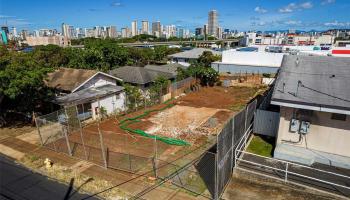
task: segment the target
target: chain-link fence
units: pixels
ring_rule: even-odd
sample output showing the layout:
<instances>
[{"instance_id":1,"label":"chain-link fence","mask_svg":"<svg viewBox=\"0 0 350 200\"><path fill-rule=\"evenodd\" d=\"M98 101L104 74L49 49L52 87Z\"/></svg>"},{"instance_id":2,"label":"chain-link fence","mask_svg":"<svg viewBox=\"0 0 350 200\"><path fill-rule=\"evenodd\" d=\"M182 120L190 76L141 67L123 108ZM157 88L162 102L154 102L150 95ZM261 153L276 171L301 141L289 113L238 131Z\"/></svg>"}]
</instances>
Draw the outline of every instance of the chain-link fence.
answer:
<instances>
[{"instance_id":1,"label":"chain-link fence","mask_svg":"<svg viewBox=\"0 0 350 200\"><path fill-rule=\"evenodd\" d=\"M251 128L252 123L254 114L257 105L257 101L256 99L250 103L243 109L227 122L225 126L217 137L217 149L216 168L217 174L215 178L217 183L214 198L217 199L220 197L229 181L231 177L234 166L234 152L235 148L239 141L243 136L246 131Z\"/></svg>"}]
</instances>

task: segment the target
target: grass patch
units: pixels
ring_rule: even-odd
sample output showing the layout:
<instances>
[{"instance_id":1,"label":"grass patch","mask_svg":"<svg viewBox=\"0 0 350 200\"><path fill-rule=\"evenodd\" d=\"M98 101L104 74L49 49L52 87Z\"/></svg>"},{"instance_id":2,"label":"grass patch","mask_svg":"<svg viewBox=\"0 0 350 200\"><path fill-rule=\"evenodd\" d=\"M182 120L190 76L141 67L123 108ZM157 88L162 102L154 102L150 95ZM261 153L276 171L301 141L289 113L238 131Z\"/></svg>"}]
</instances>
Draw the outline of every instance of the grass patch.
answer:
<instances>
[{"instance_id":1,"label":"grass patch","mask_svg":"<svg viewBox=\"0 0 350 200\"><path fill-rule=\"evenodd\" d=\"M25 155L19 162L25 166L50 178L51 179L68 185L72 182L75 189L79 189L80 192L88 191L91 194L99 192L108 188L112 188L109 190L100 194L99 193L99 197L106 199L127 199L128 195L124 192L117 188L113 188L114 184L108 181L101 179L97 177L90 177L86 175L77 172L73 170L68 167L63 166L55 162L51 168L46 168L44 163L44 159L38 157L34 155Z\"/></svg>"},{"instance_id":2,"label":"grass patch","mask_svg":"<svg viewBox=\"0 0 350 200\"><path fill-rule=\"evenodd\" d=\"M247 149L248 152L268 157L272 157L275 144L275 138L257 135L254 135Z\"/></svg>"}]
</instances>

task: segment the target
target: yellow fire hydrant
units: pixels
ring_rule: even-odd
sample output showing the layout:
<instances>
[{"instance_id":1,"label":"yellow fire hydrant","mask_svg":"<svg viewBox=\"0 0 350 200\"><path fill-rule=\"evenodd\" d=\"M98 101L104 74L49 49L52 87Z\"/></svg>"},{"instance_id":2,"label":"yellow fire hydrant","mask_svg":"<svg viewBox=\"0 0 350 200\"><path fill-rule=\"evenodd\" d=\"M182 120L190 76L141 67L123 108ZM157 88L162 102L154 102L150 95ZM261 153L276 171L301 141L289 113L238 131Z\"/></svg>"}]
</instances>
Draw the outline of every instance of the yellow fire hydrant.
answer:
<instances>
[{"instance_id":1,"label":"yellow fire hydrant","mask_svg":"<svg viewBox=\"0 0 350 200\"><path fill-rule=\"evenodd\" d=\"M46 158L44 162L45 165L47 169L51 168L53 164L53 162L48 158Z\"/></svg>"}]
</instances>

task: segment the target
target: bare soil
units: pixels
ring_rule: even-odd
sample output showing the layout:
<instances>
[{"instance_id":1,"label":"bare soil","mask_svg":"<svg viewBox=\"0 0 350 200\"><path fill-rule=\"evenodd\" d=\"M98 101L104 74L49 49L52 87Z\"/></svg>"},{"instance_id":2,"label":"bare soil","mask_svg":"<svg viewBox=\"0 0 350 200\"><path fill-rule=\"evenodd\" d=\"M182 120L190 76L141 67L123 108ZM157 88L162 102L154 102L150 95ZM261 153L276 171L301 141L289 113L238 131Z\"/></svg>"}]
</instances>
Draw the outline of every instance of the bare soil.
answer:
<instances>
[{"instance_id":1,"label":"bare soil","mask_svg":"<svg viewBox=\"0 0 350 200\"><path fill-rule=\"evenodd\" d=\"M192 158L199 154L198 152L206 145L210 145L211 139L215 139L215 135L232 115L236 112L232 107L244 105L259 92L259 88L249 87L232 87L228 88L220 87L210 87L208 88L203 88L199 91L187 94L171 102L176 105L161 112L154 112L144 118L139 122L128 126L134 129L140 129L153 134L182 139L191 143L191 145L178 147L179 146L169 145L157 140L151 139L124 131L119 126L120 121L126 118L133 117L143 114L147 110L151 110L163 108L164 104L157 105L115 118L110 118L102 121L99 126L96 124L91 124L83 128L82 133L79 131L69 134L70 147L75 149L76 156L85 159L82 143L84 143L89 152L89 158L102 166L102 161L100 137L98 129L102 132L103 146L108 153L109 162L111 165L130 162L128 155L132 155L132 159L139 160L140 165L148 162L157 153L157 158L166 160L167 162L185 157ZM55 146L50 144L51 148L61 148L61 152L67 152L66 142L63 137L60 141L55 142ZM79 137L83 134L83 140Z\"/></svg>"},{"instance_id":2,"label":"bare soil","mask_svg":"<svg viewBox=\"0 0 350 200\"><path fill-rule=\"evenodd\" d=\"M14 126L10 127L0 128L0 140L9 137L14 137L36 130L36 127L35 127L28 125L22 125L20 126Z\"/></svg>"}]
</instances>

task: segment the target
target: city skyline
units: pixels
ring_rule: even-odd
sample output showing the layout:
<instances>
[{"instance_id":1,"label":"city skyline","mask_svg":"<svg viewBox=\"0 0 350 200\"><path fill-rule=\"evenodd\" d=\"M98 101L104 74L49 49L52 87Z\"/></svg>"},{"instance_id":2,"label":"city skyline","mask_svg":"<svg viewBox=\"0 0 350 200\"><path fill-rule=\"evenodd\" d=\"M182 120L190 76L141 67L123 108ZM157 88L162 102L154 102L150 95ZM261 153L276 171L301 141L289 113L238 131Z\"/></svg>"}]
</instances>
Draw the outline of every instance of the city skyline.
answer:
<instances>
[{"instance_id":1,"label":"city skyline","mask_svg":"<svg viewBox=\"0 0 350 200\"><path fill-rule=\"evenodd\" d=\"M6 24L10 27L14 26L18 29L26 29L31 30L47 28L60 30L62 22L78 27L107 26L116 26L119 30L124 27L130 27L132 21L138 21L138 29L143 19L150 23L158 21L165 25L174 25L192 30L207 23L208 17L208 11L214 9L218 11L218 23L223 28L235 29L243 31L252 30L266 30L293 29L308 30L312 29L323 30L331 28L350 28L350 18L345 10L350 9L350 2L345 0L322 0L300 1L289 1L285 0L276 2L251 0L250 2L235 2L224 0L215 2L211 1L206 1L200 4L193 1L189 2L185 1L170 2L166 2L155 0L146 2L129 0L119 1L111 1L87 2L77 1L58 4L44 1L27 2L7 1L1 0L1 7L6 9L1 9L0 14L0 22L2 25Z\"/></svg>"}]
</instances>

